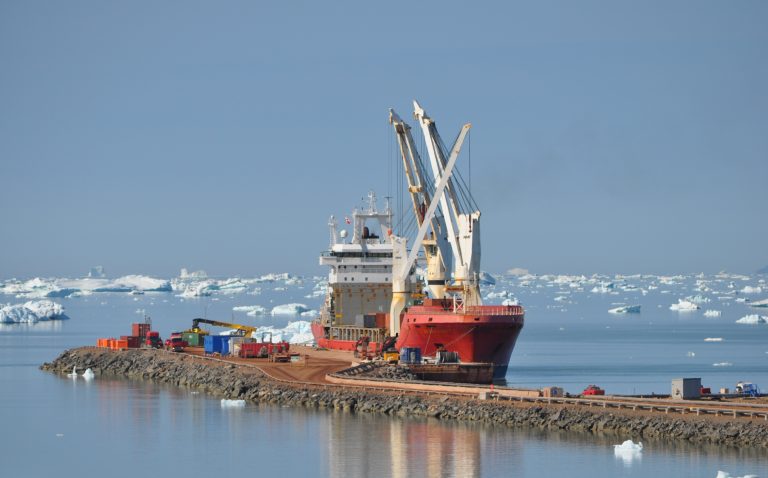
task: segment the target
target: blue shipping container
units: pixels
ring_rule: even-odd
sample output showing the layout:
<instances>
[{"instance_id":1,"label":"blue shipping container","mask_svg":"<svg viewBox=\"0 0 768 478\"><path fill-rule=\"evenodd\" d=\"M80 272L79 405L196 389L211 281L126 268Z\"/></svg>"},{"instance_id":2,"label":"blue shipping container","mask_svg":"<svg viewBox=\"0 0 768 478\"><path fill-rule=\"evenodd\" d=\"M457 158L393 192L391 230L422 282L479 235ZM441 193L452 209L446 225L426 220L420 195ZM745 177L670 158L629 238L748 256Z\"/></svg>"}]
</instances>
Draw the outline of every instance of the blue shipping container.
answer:
<instances>
[{"instance_id":1,"label":"blue shipping container","mask_svg":"<svg viewBox=\"0 0 768 478\"><path fill-rule=\"evenodd\" d=\"M222 355L227 355L229 352L229 336L208 335L204 337L204 352L207 354L211 354L218 353Z\"/></svg>"},{"instance_id":2,"label":"blue shipping container","mask_svg":"<svg viewBox=\"0 0 768 478\"><path fill-rule=\"evenodd\" d=\"M421 363L421 349L418 347L402 347L400 355L401 359L404 363L413 364L417 364Z\"/></svg>"}]
</instances>

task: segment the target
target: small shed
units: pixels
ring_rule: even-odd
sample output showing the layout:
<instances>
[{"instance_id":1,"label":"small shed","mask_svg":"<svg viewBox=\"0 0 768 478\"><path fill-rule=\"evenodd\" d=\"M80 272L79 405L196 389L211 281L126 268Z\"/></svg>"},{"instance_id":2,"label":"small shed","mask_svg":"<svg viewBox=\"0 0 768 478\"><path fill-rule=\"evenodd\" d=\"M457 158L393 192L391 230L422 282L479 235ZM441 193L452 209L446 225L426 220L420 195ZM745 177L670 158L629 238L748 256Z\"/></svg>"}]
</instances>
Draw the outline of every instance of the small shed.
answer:
<instances>
[{"instance_id":1,"label":"small shed","mask_svg":"<svg viewBox=\"0 0 768 478\"><path fill-rule=\"evenodd\" d=\"M701 397L701 378L679 378L672 380L671 389L671 395L673 399L697 399Z\"/></svg>"}]
</instances>

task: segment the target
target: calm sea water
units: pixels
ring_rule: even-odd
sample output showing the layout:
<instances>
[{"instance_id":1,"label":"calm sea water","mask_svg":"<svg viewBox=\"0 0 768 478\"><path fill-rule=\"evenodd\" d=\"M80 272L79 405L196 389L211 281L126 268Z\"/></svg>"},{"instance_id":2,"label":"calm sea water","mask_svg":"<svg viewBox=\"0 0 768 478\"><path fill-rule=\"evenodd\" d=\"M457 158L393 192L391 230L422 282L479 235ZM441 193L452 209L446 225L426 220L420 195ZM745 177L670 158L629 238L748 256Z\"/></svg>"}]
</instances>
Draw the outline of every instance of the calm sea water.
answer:
<instances>
[{"instance_id":1,"label":"calm sea water","mask_svg":"<svg viewBox=\"0 0 768 478\"><path fill-rule=\"evenodd\" d=\"M750 473L768 477L768 455L754 450L695 446L679 442L646 441L643 455L629 460L614 456L613 444L636 437L607 437L570 433L549 433L428 420L404 419L256 405L240 409L222 409L218 400L184 389L121 380L97 379L90 383L40 372L37 367L70 347L94 343L97 337L129 334L130 323L141 318L136 309L146 309L163 335L189 326L191 318L199 316L257 324L284 325L290 318L252 318L230 312L233 305L271 305L299 301L318 308L320 299L304 299L310 288L280 291L265 290L261 296L238 295L185 301L170 294L150 294L135 297L122 294L102 294L61 300L72 319L31 325L0 325L0 409L4 421L0 445L2 476L96 475L125 476L191 473L195 475L239 476L246 472L311 476L634 476L716 476L718 469L739 476ZM768 326L747 326L733 323L751 310L736 302L704 304L723 311L720 318L706 319L700 312L682 314L668 310L669 305L687 294L691 284L678 286L670 292L604 294L572 293L562 301L562 288L544 283L523 287L512 281L489 290L510 290L525 303L528 318L511 363L508 382L525 386L559 385L574 393L593 382L614 393L668 392L670 379L682 376L701 376L706 387L732 387L737 380L750 380L768 388ZM643 313L616 317L606 312L615 302L642 303ZM705 337L722 337L723 342L704 342Z\"/></svg>"}]
</instances>

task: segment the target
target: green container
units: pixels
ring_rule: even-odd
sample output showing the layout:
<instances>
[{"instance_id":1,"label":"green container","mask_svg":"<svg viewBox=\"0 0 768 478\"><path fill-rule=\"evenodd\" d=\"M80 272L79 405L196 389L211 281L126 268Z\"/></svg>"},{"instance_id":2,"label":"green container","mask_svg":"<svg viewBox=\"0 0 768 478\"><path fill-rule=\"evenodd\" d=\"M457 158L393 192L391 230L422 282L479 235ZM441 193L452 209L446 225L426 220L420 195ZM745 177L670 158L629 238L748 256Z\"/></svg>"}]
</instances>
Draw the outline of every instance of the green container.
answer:
<instances>
[{"instance_id":1,"label":"green container","mask_svg":"<svg viewBox=\"0 0 768 478\"><path fill-rule=\"evenodd\" d=\"M202 342L200 334L190 332L186 332L182 334L182 340L187 342L189 346L201 346Z\"/></svg>"}]
</instances>

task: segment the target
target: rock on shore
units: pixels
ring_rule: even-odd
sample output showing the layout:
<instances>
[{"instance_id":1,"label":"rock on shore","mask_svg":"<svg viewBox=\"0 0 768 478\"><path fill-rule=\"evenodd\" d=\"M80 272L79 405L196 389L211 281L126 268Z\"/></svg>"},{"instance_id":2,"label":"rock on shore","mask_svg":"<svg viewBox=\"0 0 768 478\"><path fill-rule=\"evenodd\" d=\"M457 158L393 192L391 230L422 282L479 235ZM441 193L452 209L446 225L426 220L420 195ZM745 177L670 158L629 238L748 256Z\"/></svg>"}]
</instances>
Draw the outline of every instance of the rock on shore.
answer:
<instances>
[{"instance_id":1,"label":"rock on shore","mask_svg":"<svg viewBox=\"0 0 768 478\"><path fill-rule=\"evenodd\" d=\"M342 410L360 413L372 413L480 422L498 425L609 434L637 440L645 438L677 439L697 443L768 448L768 423L759 421L713 419L709 417L687 416L683 418L665 415L635 414L618 410L604 411L557 405L538 405L453 398L356 390L281 382L269 378L257 369L154 350L132 350L116 352L91 348L67 350L52 362L40 366L43 370L64 374L76 366L80 369L91 368L97 376L105 375L152 381L197 389L222 398L247 400L253 402Z\"/></svg>"}]
</instances>

